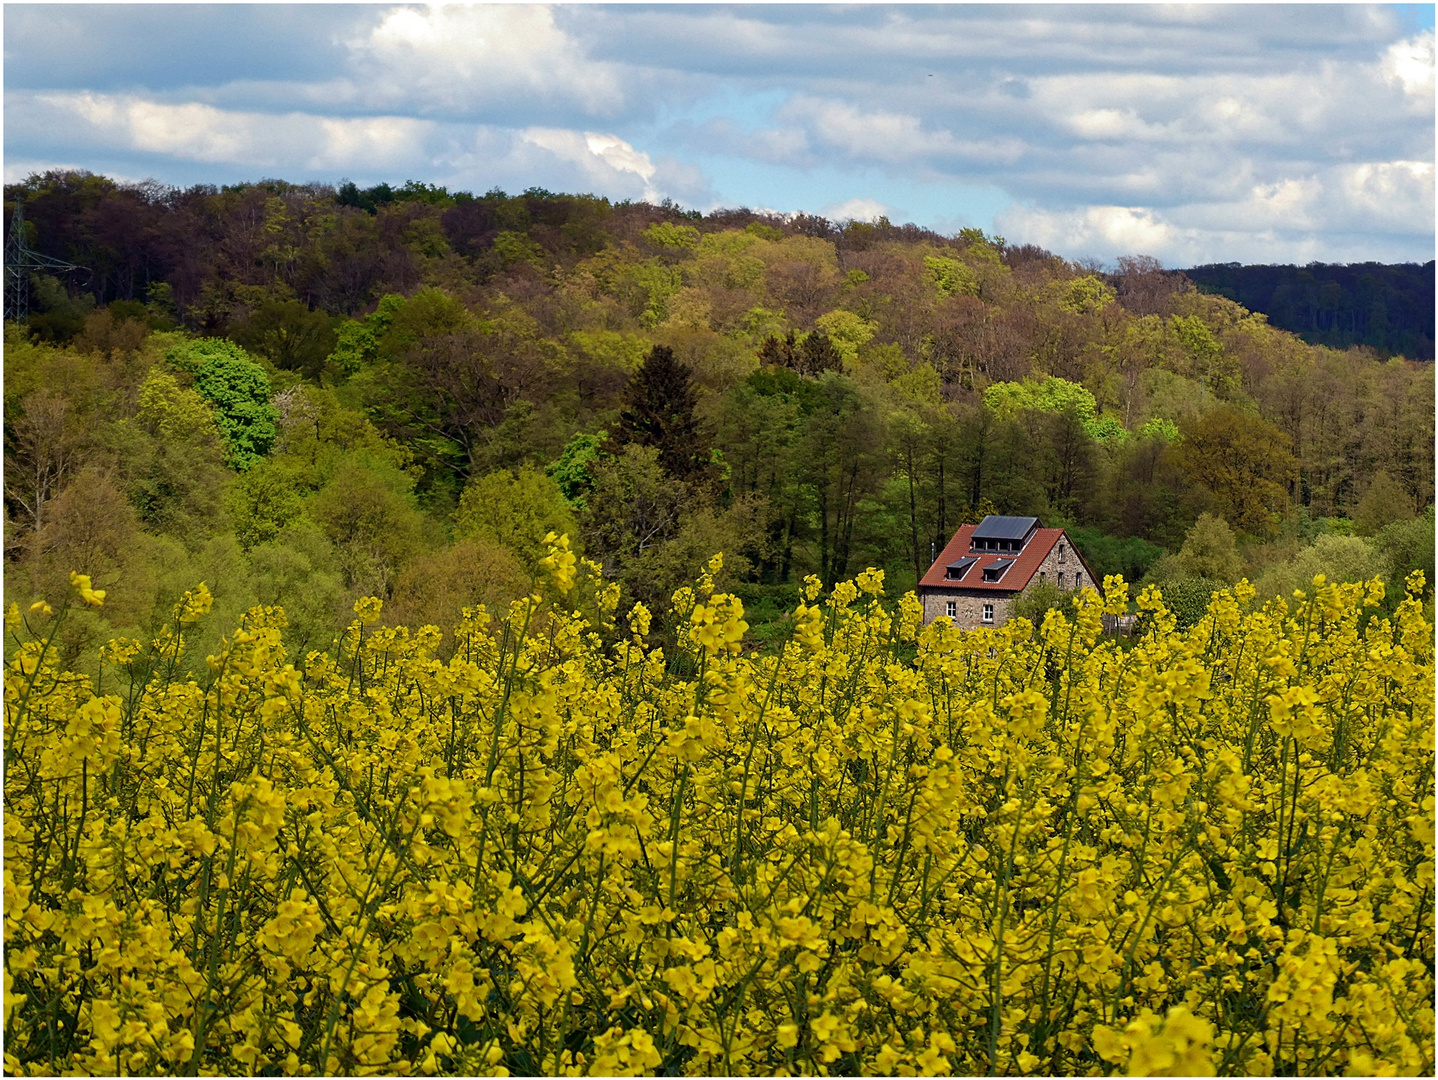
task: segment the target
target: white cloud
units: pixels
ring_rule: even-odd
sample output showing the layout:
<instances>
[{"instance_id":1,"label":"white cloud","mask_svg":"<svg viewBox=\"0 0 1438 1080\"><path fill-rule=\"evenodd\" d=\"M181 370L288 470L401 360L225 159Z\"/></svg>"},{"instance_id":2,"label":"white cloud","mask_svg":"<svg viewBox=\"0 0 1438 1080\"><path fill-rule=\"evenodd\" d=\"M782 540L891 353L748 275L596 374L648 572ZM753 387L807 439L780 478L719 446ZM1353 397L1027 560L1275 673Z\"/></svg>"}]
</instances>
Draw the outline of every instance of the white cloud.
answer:
<instances>
[{"instance_id":1,"label":"white cloud","mask_svg":"<svg viewBox=\"0 0 1438 1080\"><path fill-rule=\"evenodd\" d=\"M1091 205L1056 212L1033 204L1012 207L996 223L1005 234L1073 256L1088 255L1108 259L1124 254L1151 254L1174 266L1231 258L1255 262L1307 261L1315 258L1333 261L1389 260L1415 257L1417 253L1392 251L1390 238L1422 234L1434 219L1434 168L1431 162L1395 161L1342 165L1253 185L1222 199L1197 199L1158 210L1147 207Z\"/></svg>"},{"instance_id":2,"label":"white cloud","mask_svg":"<svg viewBox=\"0 0 1438 1080\"><path fill-rule=\"evenodd\" d=\"M1075 210L1058 212L1029 207L1015 207L1001 216L997 224L1004 234L1059 251L1108 257L1121 253L1159 254L1170 252L1180 238L1177 230L1150 210L1142 207L1092 206Z\"/></svg>"},{"instance_id":3,"label":"white cloud","mask_svg":"<svg viewBox=\"0 0 1438 1080\"><path fill-rule=\"evenodd\" d=\"M875 199L866 197L856 197L843 202L825 206L820 210L821 215L834 221L849 221L872 222L882 217L889 217L896 213L895 209L887 204Z\"/></svg>"},{"instance_id":4,"label":"white cloud","mask_svg":"<svg viewBox=\"0 0 1438 1080\"><path fill-rule=\"evenodd\" d=\"M22 129L57 131L114 149L164 155L195 162L245 164L260 168L297 168L312 172L342 169L361 161L376 166L399 165L420 155L435 126L429 121L403 117L338 118L302 113L273 114L227 110L199 103L170 104L131 95L61 94L35 94L22 114Z\"/></svg>"},{"instance_id":5,"label":"white cloud","mask_svg":"<svg viewBox=\"0 0 1438 1080\"><path fill-rule=\"evenodd\" d=\"M593 115L615 110L626 97L615 65L591 61L582 46L557 26L549 6L494 4L489 5L433 5L422 8L399 7L389 10L369 32L348 42L354 66L353 97L372 106L428 112L465 112L501 101L530 100L562 105Z\"/></svg>"},{"instance_id":6,"label":"white cloud","mask_svg":"<svg viewBox=\"0 0 1438 1080\"><path fill-rule=\"evenodd\" d=\"M180 160L311 176L318 174L368 176L390 174L461 177L470 185L488 170L487 184L499 178L522 187L537 185L656 201L671 193L702 200L708 186L699 170L668 158L657 163L648 154L615 134L547 127L517 129L449 123L403 116L337 117L295 112L280 114L221 109L207 104L161 102L133 95L77 94L35 94L25 101L10 129L32 135L43 132L117 151L163 156Z\"/></svg>"},{"instance_id":7,"label":"white cloud","mask_svg":"<svg viewBox=\"0 0 1438 1080\"><path fill-rule=\"evenodd\" d=\"M1396 231L1417 231L1434 220L1434 166L1432 162L1394 161L1356 164L1336 170L1341 186L1336 185L1351 213L1367 219L1366 225Z\"/></svg>"},{"instance_id":8,"label":"white cloud","mask_svg":"<svg viewBox=\"0 0 1438 1080\"><path fill-rule=\"evenodd\" d=\"M32 158L16 159L7 155L4 162L3 179L5 184L18 184L33 175L56 171L64 172L75 171L86 168L71 161ZM132 182L135 178L119 176L111 173L111 178L121 182Z\"/></svg>"},{"instance_id":9,"label":"white cloud","mask_svg":"<svg viewBox=\"0 0 1438 1080\"><path fill-rule=\"evenodd\" d=\"M519 133L519 138L525 143L544 149L559 159L579 167L582 173L603 186L615 179L615 174L637 177L643 184L643 199L658 202L661 194L651 185L657 169L648 156L617 136L612 135L547 128L529 128Z\"/></svg>"},{"instance_id":10,"label":"white cloud","mask_svg":"<svg viewBox=\"0 0 1438 1080\"><path fill-rule=\"evenodd\" d=\"M1023 144L1015 138L998 138L976 141L956 138L950 131L929 129L917 116L881 110L862 110L842 101L798 95L780 110L781 117L804 126L816 141L827 144L857 159L895 164L928 158L937 163L952 158L982 159L988 162L1013 162L1022 154Z\"/></svg>"},{"instance_id":11,"label":"white cloud","mask_svg":"<svg viewBox=\"0 0 1438 1080\"><path fill-rule=\"evenodd\" d=\"M1432 109L1435 88L1434 65L1435 34L1430 30L1409 39L1397 42L1389 47L1380 63L1380 70L1384 78L1390 82L1400 83L1407 95Z\"/></svg>"}]
</instances>

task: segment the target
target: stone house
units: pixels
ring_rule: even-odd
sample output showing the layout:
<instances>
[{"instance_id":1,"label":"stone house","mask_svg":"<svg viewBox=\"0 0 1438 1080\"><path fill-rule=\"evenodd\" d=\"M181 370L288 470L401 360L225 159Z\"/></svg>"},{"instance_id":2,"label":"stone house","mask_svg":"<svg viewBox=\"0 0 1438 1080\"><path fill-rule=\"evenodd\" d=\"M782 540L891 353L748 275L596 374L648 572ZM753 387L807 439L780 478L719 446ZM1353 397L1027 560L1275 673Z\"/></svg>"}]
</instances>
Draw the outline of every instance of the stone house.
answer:
<instances>
[{"instance_id":1,"label":"stone house","mask_svg":"<svg viewBox=\"0 0 1438 1080\"><path fill-rule=\"evenodd\" d=\"M962 525L920 582L917 592L924 606L924 625L945 616L961 629L1001 627L1008 619L1013 602L1028 586L1047 581L1065 592L1091 586L1102 596L1102 581L1095 576L1063 529L1041 527L1037 517L989 516L977 525Z\"/></svg>"}]
</instances>

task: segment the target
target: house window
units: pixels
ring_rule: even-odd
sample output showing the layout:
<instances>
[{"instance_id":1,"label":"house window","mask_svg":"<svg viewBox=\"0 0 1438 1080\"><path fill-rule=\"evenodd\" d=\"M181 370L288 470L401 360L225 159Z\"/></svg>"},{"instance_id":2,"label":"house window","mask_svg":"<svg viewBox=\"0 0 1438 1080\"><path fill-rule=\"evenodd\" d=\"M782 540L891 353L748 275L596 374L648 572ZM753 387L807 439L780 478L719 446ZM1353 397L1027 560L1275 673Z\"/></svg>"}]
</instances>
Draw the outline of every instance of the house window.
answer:
<instances>
[{"instance_id":1,"label":"house window","mask_svg":"<svg viewBox=\"0 0 1438 1080\"><path fill-rule=\"evenodd\" d=\"M956 610L957 606L955 600L950 600L946 602L946 614L948 618L952 620L956 618L957 611Z\"/></svg>"},{"instance_id":2,"label":"house window","mask_svg":"<svg viewBox=\"0 0 1438 1080\"><path fill-rule=\"evenodd\" d=\"M1083 576L1081 572L1075 572L1074 579L1074 585L1075 589L1082 588L1082 584Z\"/></svg>"},{"instance_id":3,"label":"house window","mask_svg":"<svg viewBox=\"0 0 1438 1080\"><path fill-rule=\"evenodd\" d=\"M1066 554L1065 545L1061 542L1058 546L1058 562L1065 562Z\"/></svg>"},{"instance_id":4,"label":"house window","mask_svg":"<svg viewBox=\"0 0 1438 1080\"><path fill-rule=\"evenodd\" d=\"M991 625L994 621L994 604L984 604L982 608L982 621Z\"/></svg>"},{"instance_id":5,"label":"house window","mask_svg":"<svg viewBox=\"0 0 1438 1080\"><path fill-rule=\"evenodd\" d=\"M1058 587L1063 589L1064 585L1064 572L1059 570L1057 579Z\"/></svg>"},{"instance_id":6,"label":"house window","mask_svg":"<svg viewBox=\"0 0 1438 1080\"><path fill-rule=\"evenodd\" d=\"M1039 581L1041 585L1045 582L1046 576L1045 572L1041 571L1039 573Z\"/></svg>"}]
</instances>

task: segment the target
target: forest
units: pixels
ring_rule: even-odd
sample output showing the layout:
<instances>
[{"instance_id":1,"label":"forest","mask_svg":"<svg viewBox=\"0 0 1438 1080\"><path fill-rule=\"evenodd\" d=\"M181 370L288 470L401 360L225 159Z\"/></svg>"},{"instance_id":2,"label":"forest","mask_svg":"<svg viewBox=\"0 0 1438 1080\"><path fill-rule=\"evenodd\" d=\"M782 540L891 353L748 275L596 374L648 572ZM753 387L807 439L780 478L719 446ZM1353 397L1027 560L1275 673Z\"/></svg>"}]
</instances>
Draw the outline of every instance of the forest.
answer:
<instances>
[{"instance_id":1,"label":"forest","mask_svg":"<svg viewBox=\"0 0 1438 1080\"><path fill-rule=\"evenodd\" d=\"M1353 345L1368 345L1384 355L1403 355L1414 360L1434 359L1435 288L1434 261L1423 264L1384 265L1375 263L1344 265L1310 264L1304 267L1285 265L1244 266L1234 263L1201 266L1183 271L1202 290L1225 296L1252 310L1266 314L1272 325L1296 333L1306 341L1341 349Z\"/></svg>"},{"instance_id":2,"label":"forest","mask_svg":"<svg viewBox=\"0 0 1438 1080\"><path fill-rule=\"evenodd\" d=\"M527 587L547 533L564 534L624 595L657 613L714 551L725 555L719 586L744 599L751 644L763 647L812 575L827 589L869 566L882 569L891 598L910 588L959 525L988 513L1032 514L1069 529L1096 572L1160 585L1183 626L1195 621L1213 591L1247 577L1265 596L1289 595L1321 572L1331 581L1393 580L1433 565L1434 367L1369 345L1314 344L1143 255L1096 267L970 229L948 237L914 226L632 203L539 190L473 195L411 181L401 187L281 183L177 189L56 171L5 187L6 226L21 203L29 248L82 270L32 278L29 322L5 324L5 602L65 594L71 572L85 573L109 599L66 620L59 662L81 671L110 636L154 634L181 593L203 580L214 594L210 623L222 634L255 604L282 605L297 652L328 647L358 597L380 596L386 622L452 628L466 604L502 605Z\"/></svg>"}]
</instances>

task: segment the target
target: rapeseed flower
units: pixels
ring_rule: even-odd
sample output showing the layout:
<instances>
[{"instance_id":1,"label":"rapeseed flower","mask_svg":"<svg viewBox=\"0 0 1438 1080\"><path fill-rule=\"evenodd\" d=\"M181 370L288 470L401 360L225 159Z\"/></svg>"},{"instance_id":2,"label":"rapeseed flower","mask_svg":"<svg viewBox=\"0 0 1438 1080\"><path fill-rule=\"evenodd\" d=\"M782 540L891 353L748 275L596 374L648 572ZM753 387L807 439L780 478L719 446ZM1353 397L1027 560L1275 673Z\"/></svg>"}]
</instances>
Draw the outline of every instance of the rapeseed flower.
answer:
<instances>
[{"instance_id":1,"label":"rapeseed flower","mask_svg":"<svg viewBox=\"0 0 1438 1080\"><path fill-rule=\"evenodd\" d=\"M1180 632L1156 587L1139 593L1144 628L1126 649L1099 632L1124 583L1081 595L1075 612L973 633L923 619L912 594L888 609L878 570L825 590L808 579L779 648L746 654L743 603L715 589L716 559L673 602L677 642L650 646L651 612L636 603L624 638L608 634L619 596L591 563L582 590L566 537L549 536L533 593L497 616L466 608L445 661L437 628L378 627L381 601L362 598L334 653L291 654L282 610L256 607L218 647L201 679L178 674L192 628L213 601L200 584L152 640L107 643L102 685L57 668L53 647L6 612L15 643L5 673L4 1057L7 1073L460 1074L1432 1074L1433 1064L1433 639L1414 578L1390 617L1373 612L1384 586L1316 583L1297 604L1257 607L1244 583L1216 595L1200 623ZM77 599L98 604L104 595L76 573Z\"/></svg>"}]
</instances>

